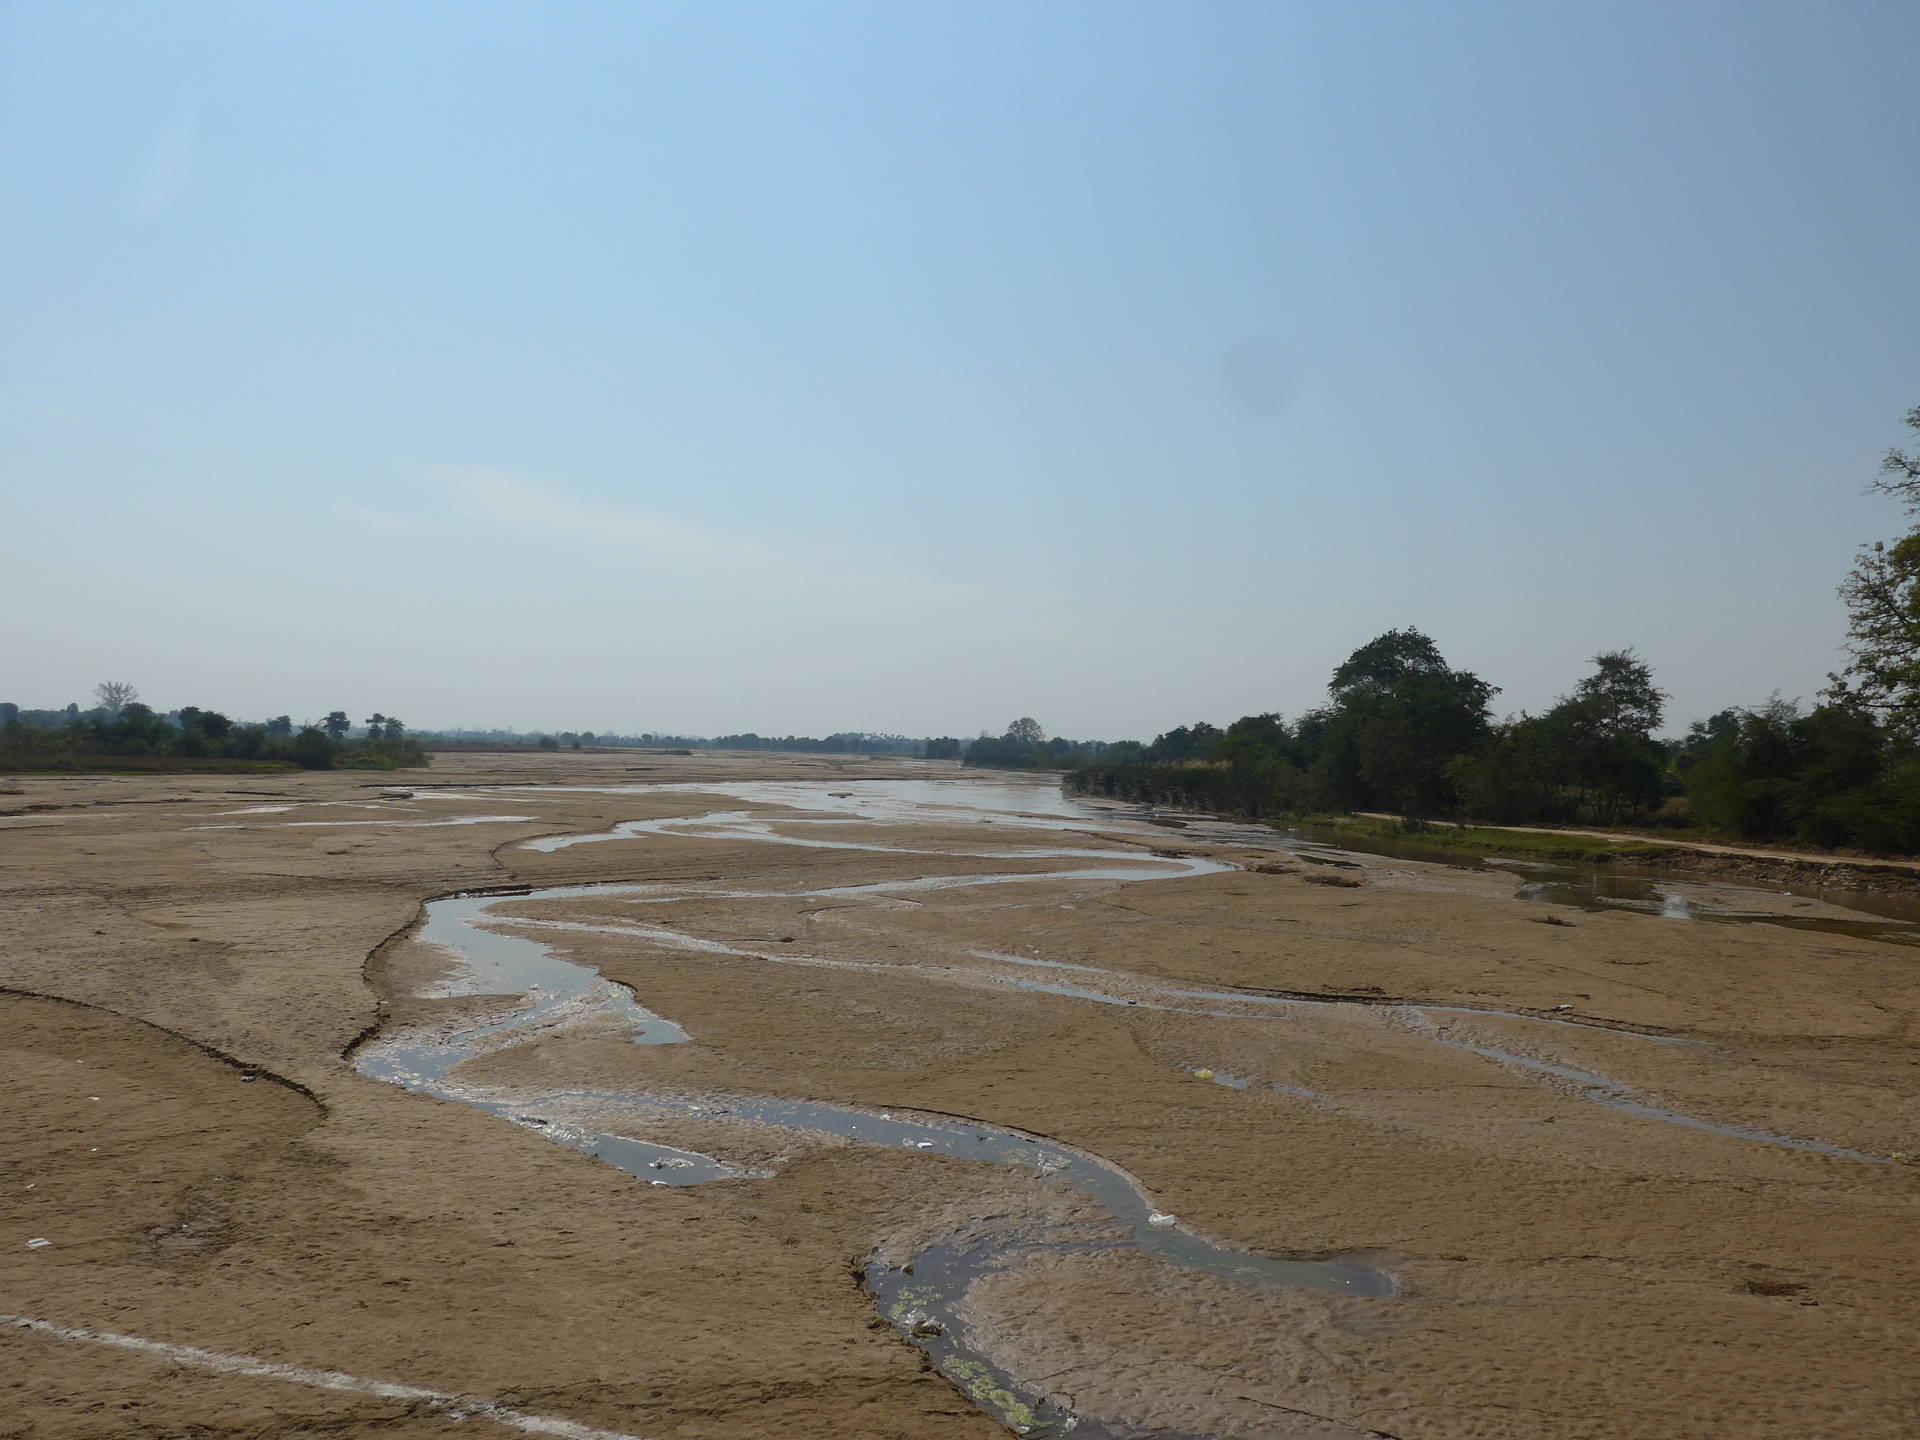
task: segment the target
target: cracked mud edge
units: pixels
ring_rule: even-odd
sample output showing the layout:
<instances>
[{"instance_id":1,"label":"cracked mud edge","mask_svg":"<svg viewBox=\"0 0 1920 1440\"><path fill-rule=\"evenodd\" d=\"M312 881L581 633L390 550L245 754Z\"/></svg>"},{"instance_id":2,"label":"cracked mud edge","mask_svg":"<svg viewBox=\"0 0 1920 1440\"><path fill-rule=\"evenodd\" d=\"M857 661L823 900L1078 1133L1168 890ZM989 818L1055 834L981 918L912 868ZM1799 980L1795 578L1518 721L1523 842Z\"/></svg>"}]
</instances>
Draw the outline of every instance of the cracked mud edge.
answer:
<instances>
[{"instance_id":1,"label":"cracked mud edge","mask_svg":"<svg viewBox=\"0 0 1920 1440\"><path fill-rule=\"evenodd\" d=\"M324 1117L330 1113L327 1103L314 1091L304 1084L259 1065L241 1059L224 1050L179 1031L146 1019L104 1006L66 996L0 984L0 995L47 1001L92 1011L145 1027L179 1041L250 1078L263 1079L292 1091L312 1103Z\"/></svg>"}]
</instances>

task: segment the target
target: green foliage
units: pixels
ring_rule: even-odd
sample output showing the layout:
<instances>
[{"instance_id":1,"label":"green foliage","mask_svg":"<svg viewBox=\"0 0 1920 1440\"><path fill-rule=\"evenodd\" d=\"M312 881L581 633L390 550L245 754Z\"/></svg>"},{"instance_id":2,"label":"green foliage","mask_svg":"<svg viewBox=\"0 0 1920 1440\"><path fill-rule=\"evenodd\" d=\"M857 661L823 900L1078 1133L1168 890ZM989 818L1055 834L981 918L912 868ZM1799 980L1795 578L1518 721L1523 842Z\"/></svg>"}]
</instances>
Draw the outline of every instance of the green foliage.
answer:
<instances>
[{"instance_id":1,"label":"green foliage","mask_svg":"<svg viewBox=\"0 0 1920 1440\"><path fill-rule=\"evenodd\" d=\"M1579 682L1573 696L1559 702L1549 714L1569 769L1557 778L1574 783L1590 801L1586 807L1599 822L1614 823L1622 813L1640 812L1657 805L1663 793L1667 754L1652 736L1664 717L1665 693L1654 685L1650 667L1629 649L1596 655L1593 673Z\"/></svg>"},{"instance_id":2,"label":"green foliage","mask_svg":"<svg viewBox=\"0 0 1920 1440\"><path fill-rule=\"evenodd\" d=\"M1855 703L1872 712L1903 741L1920 741L1920 523L1911 523L1906 534L1891 542L1875 542L1862 548L1839 591L1847 609L1849 666L1845 675L1833 677L1832 697L1839 704ZM1920 449L1909 453L1890 448L1872 489L1901 501L1911 522L1920 521ZM1920 405L1905 416L1908 428L1920 437Z\"/></svg>"},{"instance_id":3,"label":"green foliage","mask_svg":"<svg viewBox=\"0 0 1920 1440\"><path fill-rule=\"evenodd\" d=\"M164 716L134 697L133 687L112 681L98 688L104 702L83 716L74 705L64 711L25 712L36 723L26 724L17 705L8 708L14 722L0 727L0 771L186 770L257 770L298 766L309 769L341 767L386 769L429 764L429 757L397 718L385 718L380 738L353 742L333 733L345 714L337 711L322 724L306 726L296 735L290 717L281 716L263 723L240 723L222 713L189 705Z\"/></svg>"},{"instance_id":4,"label":"green foliage","mask_svg":"<svg viewBox=\"0 0 1920 1440\"><path fill-rule=\"evenodd\" d=\"M1472 752L1454 757L1448 764L1448 776L1465 814L1497 823L1571 818L1577 807L1567 788L1573 745L1566 717L1556 712L1543 717L1521 716L1491 727L1484 742Z\"/></svg>"},{"instance_id":5,"label":"green foliage","mask_svg":"<svg viewBox=\"0 0 1920 1440\"><path fill-rule=\"evenodd\" d=\"M1447 813L1458 807L1449 765L1477 747L1488 731L1488 702L1496 690L1471 672L1452 670L1430 638L1410 628L1390 631L1356 650L1334 673L1329 688L1332 704L1321 728L1314 764L1314 787L1341 808L1385 808L1418 815Z\"/></svg>"},{"instance_id":6,"label":"green foliage","mask_svg":"<svg viewBox=\"0 0 1920 1440\"><path fill-rule=\"evenodd\" d=\"M1509 830L1443 822L1346 816L1305 816L1299 823L1311 833L1322 833L1337 842L1341 837L1364 837L1372 842L1403 843L1410 854L1435 851L1456 852L1466 857L1498 853L1550 861L1590 863L1649 862L1671 854L1670 848L1654 843L1551 830L1537 831Z\"/></svg>"},{"instance_id":7,"label":"green foliage","mask_svg":"<svg viewBox=\"0 0 1920 1440\"><path fill-rule=\"evenodd\" d=\"M1912 523L1905 537L1864 547L1841 590L1849 612L1849 672L1833 679L1827 703L1806 714L1778 698L1757 710L1728 710L1696 725L1680 746L1656 739L1667 701L1648 665L1629 648L1596 655L1592 671L1546 713L1489 724L1486 705L1496 691L1469 672L1453 670L1429 637L1412 628L1388 631L1355 650L1332 675L1329 704L1289 726L1273 713L1244 717L1223 733L1203 722L1165 732L1147 747L1117 745L1073 775L1069 785L1086 793L1257 816L1320 808L1341 811L1387 809L1412 818L1448 813L1495 822L1692 823L1734 837L1911 853L1920 846L1920 453L1892 449L1873 488L1902 501ZM1920 406L1905 421L1920 437Z\"/></svg>"},{"instance_id":8,"label":"green foliage","mask_svg":"<svg viewBox=\"0 0 1920 1440\"><path fill-rule=\"evenodd\" d=\"M1862 703L1825 704L1803 715L1796 704L1776 698L1757 710L1729 710L1693 727L1678 760L1692 817L1705 827L1746 840L1849 846L1881 852L1910 852L1920 847L1920 755L1903 745Z\"/></svg>"},{"instance_id":9,"label":"green foliage","mask_svg":"<svg viewBox=\"0 0 1920 1440\"><path fill-rule=\"evenodd\" d=\"M1116 745L1083 770L1074 783L1083 791L1138 801L1267 818L1298 812L1308 806L1341 809L1385 807L1417 814L1444 813L1458 807L1455 761L1474 751L1488 732L1486 706L1495 689L1472 674L1450 668L1432 641L1415 629L1390 631L1357 650L1332 675L1329 707L1310 712L1291 726L1276 712L1243 717L1224 731L1204 721L1165 732L1147 747Z\"/></svg>"},{"instance_id":10,"label":"green foliage","mask_svg":"<svg viewBox=\"0 0 1920 1440\"><path fill-rule=\"evenodd\" d=\"M1396 811L1405 827L1437 814L1500 823L1693 824L1709 832L1741 838L1905 852L1920 848L1920 754L1858 702L1824 705L1807 714L1778 699L1759 710L1729 710L1698 724L1683 744L1665 744L1653 734L1664 718L1665 697L1647 664L1628 649L1597 655L1590 673L1546 713L1488 724L1484 706L1494 690L1471 673L1453 670L1430 640L1415 630L1397 630L1360 647L1332 676L1329 705L1290 724L1275 713L1246 716L1222 731L1204 721L1167 731L1145 747L1125 741L1082 763L1067 783L1080 793L1269 820L1315 812ZM1583 851L1582 845L1557 836L1542 849ZM1487 832L1436 831L1485 845Z\"/></svg>"},{"instance_id":11,"label":"green foliage","mask_svg":"<svg viewBox=\"0 0 1920 1440\"><path fill-rule=\"evenodd\" d=\"M962 756L964 766L1006 769L1066 769L1073 765L1086 748L1066 739L1054 739L1035 744L1024 744L1008 736L994 737L978 738L967 745Z\"/></svg>"},{"instance_id":12,"label":"green foliage","mask_svg":"<svg viewBox=\"0 0 1920 1440\"><path fill-rule=\"evenodd\" d=\"M332 767L334 743L325 731L308 725L294 737L291 747L292 758L302 769L327 769Z\"/></svg>"},{"instance_id":13,"label":"green foliage","mask_svg":"<svg viewBox=\"0 0 1920 1440\"><path fill-rule=\"evenodd\" d=\"M964 766L1010 769L1042 769L1065 770L1098 756L1108 747L1102 742L1076 742L1060 737L1048 738L1039 723L1031 717L1023 717L1011 723L1001 737L982 736L966 746L962 758ZM928 752L931 757L933 742L929 742Z\"/></svg>"},{"instance_id":14,"label":"green foliage","mask_svg":"<svg viewBox=\"0 0 1920 1440\"><path fill-rule=\"evenodd\" d=\"M1329 688L1337 706L1370 696L1382 695L1407 678L1421 676L1444 676L1452 673L1431 638L1410 627L1385 633L1355 650L1335 671Z\"/></svg>"},{"instance_id":15,"label":"green foliage","mask_svg":"<svg viewBox=\"0 0 1920 1440\"><path fill-rule=\"evenodd\" d=\"M1180 726L1157 737L1149 751L1151 758L1157 763L1178 764L1210 758L1216 745L1222 737L1222 731L1203 720L1191 726Z\"/></svg>"}]
</instances>

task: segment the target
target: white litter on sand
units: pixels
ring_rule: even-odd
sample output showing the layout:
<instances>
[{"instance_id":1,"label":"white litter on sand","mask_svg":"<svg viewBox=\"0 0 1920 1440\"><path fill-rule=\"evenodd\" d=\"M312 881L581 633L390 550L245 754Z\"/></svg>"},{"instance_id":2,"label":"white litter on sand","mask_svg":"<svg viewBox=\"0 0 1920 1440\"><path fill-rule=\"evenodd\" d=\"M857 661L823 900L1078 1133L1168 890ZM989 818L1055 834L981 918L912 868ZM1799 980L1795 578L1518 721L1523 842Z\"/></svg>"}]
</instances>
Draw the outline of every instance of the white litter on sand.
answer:
<instances>
[{"instance_id":1,"label":"white litter on sand","mask_svg":"<svg viewBox=\"0 0 1920 1440\"><path fill-rule=\"evenodd\" d=\"M0 1313L0 1325L53 1338L126 1350L212 1372L270 1379L326 1390L421 1403L454 1419L483 1419L526 1434L559 1437L563 1440L641 1440L632 1434L596 1428L559 1418L528 1413L479 1397L453 1394L404 1384L366 1379L335 1371L315 1370L112 1332L93 1331L34 1318Z\"/></svg>"}]
</instances>

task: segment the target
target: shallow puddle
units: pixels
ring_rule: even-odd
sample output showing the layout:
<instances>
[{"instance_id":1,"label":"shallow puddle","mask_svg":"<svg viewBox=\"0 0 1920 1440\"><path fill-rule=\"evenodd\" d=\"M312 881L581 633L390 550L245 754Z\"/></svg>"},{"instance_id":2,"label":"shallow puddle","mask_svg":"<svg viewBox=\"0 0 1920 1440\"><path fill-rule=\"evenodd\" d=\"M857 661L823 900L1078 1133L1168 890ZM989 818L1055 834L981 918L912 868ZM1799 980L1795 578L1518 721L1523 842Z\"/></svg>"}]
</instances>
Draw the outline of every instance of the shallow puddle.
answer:
<instances>
[{"instance_id":1,"label":"shallow puddle","mask_svg":"<svg viewBox=\"0 0 1920 1440\"><path fill-rule=\"evenodd\" d=\"M1445 847L1355 836L1341 831L1270 830L1269 843L1311 861L1326 861L1346 852L1512 874L1524 880L1515 895L1520 901L1597 913L1622 910L1671 920L1726 924L1758 924L1907 945L1920 945L1920 902L1910 897L1804 887L1775 889L1718 880L1697 873L1636 866L1629 869L1535 861L1496 855L1476 856ZM1824 913L1803 915L1790 913L1796 902ZM1825 913L1830 907L1853 913L1841 915Z\"/></svg>"}]
</instances>

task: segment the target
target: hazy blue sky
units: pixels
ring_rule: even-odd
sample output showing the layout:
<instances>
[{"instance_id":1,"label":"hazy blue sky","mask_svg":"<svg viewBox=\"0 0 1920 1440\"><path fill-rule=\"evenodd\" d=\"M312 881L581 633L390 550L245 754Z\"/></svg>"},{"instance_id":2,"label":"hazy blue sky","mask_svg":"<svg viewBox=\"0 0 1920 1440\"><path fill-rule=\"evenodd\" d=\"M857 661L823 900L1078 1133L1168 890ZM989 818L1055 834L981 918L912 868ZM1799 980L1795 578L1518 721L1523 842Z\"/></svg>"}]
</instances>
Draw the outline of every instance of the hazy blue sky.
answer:
<instances>
[{"instance_id":1,"label":"hazy blue sky","mask_svg":"<svg viewBox=\"0 0 1920 1440\"><path fill-rule=\"evenodd\" d=\"M0 698L60 705L114 675L162 706L193 702L247 716L383 709L424 725L969 733L1030 711L1055 733L1109 737L1319 701L1330 668L1374 632L1412 622L1502 689L1498 710L1547 704L1601 647L1639 646L1673 694L1675 719L1820 687L1843 630L1834 588L1858 542L1897 528L1897 510L1860 492L1920 391L1920 4L1033 4L948 5L0 5L0 553L7 606Z\"/></svg>"}]
</instances>

